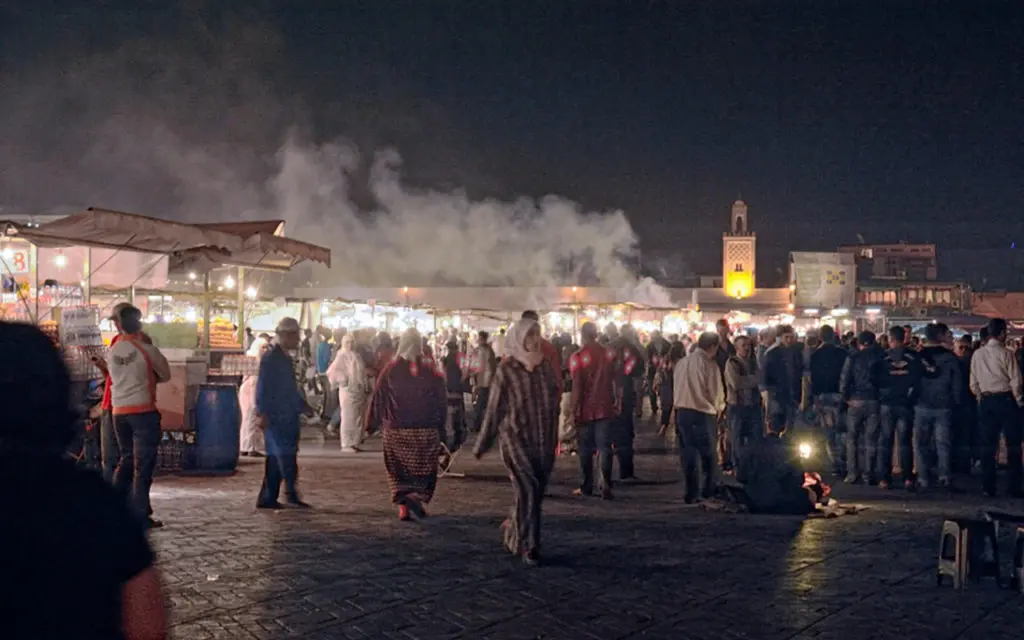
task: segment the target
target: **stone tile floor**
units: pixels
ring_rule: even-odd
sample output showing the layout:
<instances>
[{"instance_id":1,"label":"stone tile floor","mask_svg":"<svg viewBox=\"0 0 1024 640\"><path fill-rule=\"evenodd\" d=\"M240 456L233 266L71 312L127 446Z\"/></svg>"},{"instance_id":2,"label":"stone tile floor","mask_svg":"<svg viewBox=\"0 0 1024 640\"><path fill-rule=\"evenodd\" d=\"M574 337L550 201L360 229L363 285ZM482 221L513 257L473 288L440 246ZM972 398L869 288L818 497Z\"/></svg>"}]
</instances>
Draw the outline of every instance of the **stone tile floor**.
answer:
<instances>
[{"instance_id":1,"label":"stone tile floor","mask_svg":"<svg viewBox=\"0 0 1024 640\"><path fill-rule=\"evenodd\" d=\"M511 501L507 478L496 454L478 463L465 455L457 464L469 477L441 479L429 519L422 523L399 523L391 509L379 451L345 456L330 442L306 445L299 463L304 496L318 508L312 511L257 512L253 506L262 471L261 461L243 459L236 476L214 478L160 477L153 489L154 508L167 525L152 534L169 595L174 637L192 640L211 638L351 638L409 640L422 638L523 639L704 639L771 638L856 640L874 638L1017 638L1024 623L1024 597L986 582L960 593L934 584L938 536L943 514L974 514L984 504L978 495L915 495L864 488L837 487L839 498L870 507L863 513L831 520L710 513L682 504L676 459L653 448L637 459L641 484L619 487L615 502L569 498L577 476L575 458L561 458L545 509L544 536L549 566L529 570L500 551L498 527ZM994 505L1013 510L1013 502L996 500Z\"/></svg>"}]
</instances>

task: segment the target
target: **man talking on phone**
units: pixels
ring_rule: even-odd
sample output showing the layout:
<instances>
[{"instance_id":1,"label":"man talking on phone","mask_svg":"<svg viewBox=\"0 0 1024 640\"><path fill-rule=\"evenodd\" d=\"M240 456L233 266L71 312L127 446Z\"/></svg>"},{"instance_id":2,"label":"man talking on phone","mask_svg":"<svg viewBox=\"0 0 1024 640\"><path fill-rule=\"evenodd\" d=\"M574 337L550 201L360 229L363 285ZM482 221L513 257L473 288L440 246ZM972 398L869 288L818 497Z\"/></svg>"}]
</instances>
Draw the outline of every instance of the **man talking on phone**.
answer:
<instances>
[{"instance_id":1,"label":"man talking on phone","mask_svg":"<svg viewBox=\"0 0 1024 640\"><path fill-rule=\"evenodd\" d=\"M156 407L156 385L170 379L170 368L167 360L142 331L141 312L132 305L123 304L116 307L117 317L113 319L120 332L110 348L108 361L97 360L96 365L108 375L114 433L118 447L118 463L113 475L114 487L129 497L129 501L139 519L150 528L158 528L163 524L152 518L149 495L155 469L160 436L160 415Z\"/></svg>"}]
</instances>

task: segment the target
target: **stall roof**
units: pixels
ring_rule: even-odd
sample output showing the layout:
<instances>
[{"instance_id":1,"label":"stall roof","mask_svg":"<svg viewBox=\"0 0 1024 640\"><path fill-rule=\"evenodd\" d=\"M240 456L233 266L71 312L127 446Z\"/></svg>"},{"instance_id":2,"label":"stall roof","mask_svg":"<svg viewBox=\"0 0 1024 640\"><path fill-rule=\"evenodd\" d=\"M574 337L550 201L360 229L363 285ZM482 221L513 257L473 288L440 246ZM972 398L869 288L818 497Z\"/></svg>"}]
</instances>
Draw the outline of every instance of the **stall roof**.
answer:
<instances>
[{"instance_id":1,"label":"stall roof","mask_svg":"<svg viewBox=\"0 0 1024 640\"><path fill-rule=\"evenodd\" d=\"M225 265L282 270L290 269L299 262L311 260L330 266L330 253L328 249L282 236L285 222L279 220L230 223L186 224L136 214L97 208L90 208L38 226L9 222L0 227L4 235L22 238L40 247L52 248L80 246L170 255L175 255L179 267L203 271Z\"/></svg>"},{"instance_id":2,"label":"stall roof","mask_svg":"<svg viewBox=\"0 0 1024 640\"><path fill-rule=\"evenodd\" d=\"M4 225L3 234L22 238L40 247L54 248L76 246L126 250L135 252L165 254L205 247L212 247L222 251L235 252L243 247L243 240L240 236L210 228L164 220L136 214L97 208L91 208L36 227L8 222Z\"/></svg>"},{"instance_id":3,"label":"stall roof","mask_svg":"<svg viewBox=\"0 0 1024 640\"><path fill-rule=\"evenodd\" d=\"M285 222L280 220L269 220L232 223L206 223L195 225L201 228L213 230L239 236L244 240L242 247L232 253L229 259L221 261L227 264L259 268L286 270L305 260L309 260L330 266L330 250L319 246L290 238L284 237ZM215 257L207 255L207 262Z\"/></svg>"}]
</instances>

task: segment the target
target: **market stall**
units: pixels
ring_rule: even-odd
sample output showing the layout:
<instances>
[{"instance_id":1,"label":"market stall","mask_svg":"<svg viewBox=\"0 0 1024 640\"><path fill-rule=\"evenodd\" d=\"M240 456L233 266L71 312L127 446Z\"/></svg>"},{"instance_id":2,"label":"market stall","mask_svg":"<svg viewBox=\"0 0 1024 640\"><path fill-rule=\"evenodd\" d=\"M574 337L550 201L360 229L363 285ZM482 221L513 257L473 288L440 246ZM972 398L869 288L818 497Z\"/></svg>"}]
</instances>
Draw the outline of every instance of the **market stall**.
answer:
<instances>
[{"instance_id":1,"label":"market stall","mask_svg":"<svg viewBox=\"0 0 1024 640\"><path fill-rule=\"evenodd\" d=\"M171 381L158 387L157 403L165 434L161 449L186 467L190 456L183 453L194 445L197 457L229 459L225 456L204 456L204 444L224 442L219 434L233 427L237 441L238 424L201 424L203 414L220 421L222 413L197 410L195 404L208 383L210 359L214 337L218 345L241 346L246 306L257 298L244 283L247 270L286 270L306 259L329 264L331 252L325 249L283 237L283 222L194 225L172 222L140 215L93 208L42 225L0 223L0 274L3 280L0 317L37 323L62 343L72 371L78 378L95 380L101 377L90 361L103 347L102 323L115 303L126 299L140 307L172 367ZM168 273L177 266L203 285L184 291L168 289ZM227 267L238 274L233 294L211 286L211 273ZM218 299L234 300L238 331L213 315ZM168 304L173 305L175 296L192 298L201 304L201 316L194 307L168 313ZM158 297L160 320L173 316L174 322L158 322L153 297ZM202 326L200 349L187 336L198 336ZM138 296L141 290L153 295Z\"/></svg>"}]
</instances>

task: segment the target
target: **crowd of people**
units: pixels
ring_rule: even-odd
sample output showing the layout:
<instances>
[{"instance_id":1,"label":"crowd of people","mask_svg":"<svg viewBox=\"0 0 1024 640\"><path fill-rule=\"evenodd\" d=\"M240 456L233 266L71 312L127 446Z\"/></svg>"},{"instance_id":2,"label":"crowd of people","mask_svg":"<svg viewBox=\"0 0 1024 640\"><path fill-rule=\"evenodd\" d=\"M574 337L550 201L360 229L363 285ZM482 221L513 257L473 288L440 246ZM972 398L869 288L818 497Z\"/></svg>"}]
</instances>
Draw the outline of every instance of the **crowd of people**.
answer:
<instances>
[{"instance_id":1,"label":"crowd of people","mask_svg":"<svg viewBox=\"0 0 1024 640\"><path fill-rule=\"evenodd\" d=\"M867 483L890 489L898 471L906 489L954 488L956 475L981 470L985 495L995 495L998 446L1005 439L1008 495L1022 498L1021 430L1024 413L1020 349L1008 342L1006 321L993 319L975 341L969 334L956 339L943 323L928 324L920 341L906 327L894 326L882 337L867 331L840 337L827 325L799 340L791 326L780 326L756 336L733 334L726 320L694 340L654 333L644 345L630 325L600 329L590 321L581 325L579 346L560 336L545 340L536 313L528 310L497 343L482 331L472 348L449 333L440 362L415 328L404 331L395 348L389 336L377 336L373 347L364 332L340 333L317 344L317 370L337 393L343 448L356 451L366 434L380 432L392 501L401 520L424 518L437 484L440 451L457 451L471 430L478 433L472 453L479 458L498 445L514 487L513 507L502 527L504 548L530 566L540 562L542 503L558 452L577 454L580 482L573 495L611 500L615 483L636 479L633 455L634 425L646 396L664 434L672 425L678 442L686 503L724 498L760 513L809 513L830 491L819 475L803 471L787 433L802 425L822 432L832 470L849 483ZM117 448L104 447L103 479L93 482L60 457L76 416L70 406L70 381L59 354L37 328L0 323L0 389L10 398L0 433L0 470L12 487L27 482L61 497L58 512L41 503L28 515L8 516L0 530L32 558L51 557L46 571L60 571L61 556L46 556L58 547L80 560L72 545L34 549L62 530L96 542L102 583L89 598L68 595L67 600L89 604L96 625L160 634L164 625L158 578L143 531L161 524L152 518L149 496L159 432L154 389L169 376L167 361L142 331L141 312L130 305L118 305L112 318L120 331L107 359L95 361L106 377L105 429ZM245 428L257 430L267 454L257 508L279 509L282 483L287 504L309 509L298 492L300 416L314 413L297 379L294 353L303 351L303 335L297 320L284 317L270 336L254 337L249 352L260 356L258 373L244 382ZM15 560L20 594L42 598L38 568ZM103 509L87 513L69 507L80 498ZM468 389L473 395L471 420L464 396Z\"/></svg>"}]
</instances>

